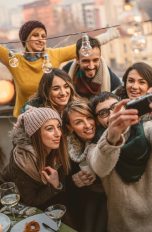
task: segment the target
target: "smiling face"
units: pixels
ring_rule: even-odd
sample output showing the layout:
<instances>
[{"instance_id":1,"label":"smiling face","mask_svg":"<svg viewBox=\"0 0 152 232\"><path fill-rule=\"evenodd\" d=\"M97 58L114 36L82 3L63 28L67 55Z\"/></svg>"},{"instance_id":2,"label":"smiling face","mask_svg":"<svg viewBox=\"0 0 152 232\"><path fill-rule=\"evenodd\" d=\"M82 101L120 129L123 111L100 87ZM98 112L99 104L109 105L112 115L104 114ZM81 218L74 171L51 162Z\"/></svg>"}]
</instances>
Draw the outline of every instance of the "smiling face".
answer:
<instances>
[{"instance_id":1,"label":"smiling face","mask_svg":"<svg viewBox=\"0 0 152 232\"><path fill-rule=\"evenodd\" d=\"M118 104L118 100L117 100L113 98L110 98L104 101L105 102L100 102L97 104L96 109L95 111L97 115L97 119L100 124L104 127L106 128L108 127L108 123L109 117L114 108L116 104L117 102Z\"/></svg>"},{"instance_id":2,"label":"smiling face","mask_svg":"<svg viewBox=\"0 0 152 232\"><path fill-rule=\"evenodd\" d=\"M45 122L42 126L40 130L40 131L42 142L46 148L48 152L49 153L52 149L56 149L59 148L61 136L62 135L61 130L61 126L58 120L56 119L52 119L48 120L46 123Z\"/></svg>"},{"instance_id":3,"label":"smiling face","mask_svg":"<svg viewBox=\"0 0 152 232\"><path fill-rule=\"evenodd\" d=\"M80 66L80 69L84 71L85 75L87 78L91 78L95 77L96 74L99 68L100 63L100 59L101 53L99 48L96 47L92 49L92 53L91 55L86 57L82 55L81 54L79 51L79 57L77 61Z\"/></svg>"},{"instance_id":4,"label":"smiling face","mask_svg":"<svg viewBox=\"0 0 152 232\"><path fill-rule=\"evenodd\" d=\"M64 109L64 108L67 104L70 98L71 92L70 86L61 78L57 76L54 76L50 93L50 97L52 101L56 104L59 109Z\"/></svg>"},{"instance_id":5,"label":"smiling face","mask_svg":"<svg viewBox=\"0 0 152 232\"><path fill-rule=\"evenodd\" d=\"M84 141L89 141L94 137L95 133L95 121L92 117L92 116L82 114L78 112L74 111L71 111L69 115L69 129L77 134L79 138L80 138Z\"/></svg>"},{"instance_id":6,"label":"smiling face","mask_svg":"<svg viewBox=\"0 0 152 232\"><path fill-rule=\"evenodd\" d=\"M148 83L143 77L141 77L139 73L134 69L130 71L127 78L126 85L126 90L127 94L130 99L134 99L138 97L146 94L149 88Z\"/></svg>"},{"instance_id":7,"label":"smiling face","mask_svg":"<svg viewBox=\"0 0 152 232\"><path fill-rule=\"evenodd\" d=\"M29 51L38 52L44 51L44 50L46 46L46 33L44 29L40 28L35 28L35 30L34 28L30 34L27 39L26 46L27 47Z\"/></svg>"}]
</instances>

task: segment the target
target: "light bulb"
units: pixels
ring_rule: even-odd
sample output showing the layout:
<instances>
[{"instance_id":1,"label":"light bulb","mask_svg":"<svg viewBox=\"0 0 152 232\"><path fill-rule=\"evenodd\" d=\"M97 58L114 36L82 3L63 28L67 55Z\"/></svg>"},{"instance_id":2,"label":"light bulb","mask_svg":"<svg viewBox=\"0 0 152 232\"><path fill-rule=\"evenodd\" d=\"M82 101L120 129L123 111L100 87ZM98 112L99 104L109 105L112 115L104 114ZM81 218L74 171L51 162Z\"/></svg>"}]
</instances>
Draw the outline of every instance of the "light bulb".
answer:
<instances>
[{"instance_id":1,"label":"light bulb","mask_svg":"<svg viewBox=\"0 0 152 232\"><path fill-rule=\"evenodd\" d=\"M50 73L52 70L52 65L49 60L48 54L44 54L44 61L42 65L42 69L44 73Z\"/></svg>"},{"instance_id":2,"label":"light bulb","mask_svg":"<svg viewBox=\"0 0 152 232\"><path fill-rule=\"evenodd\" d=\"M137 30L137 26L141 25L142 19L142 14L139 9L136 3L133 3L128 9L128 7L126 8L125 6L125 9L122 14L121 13L119 17L118 17L120 25L121 25L121 29L126 33L129 35L133 35Z\"/></svg>"},{"instance_id":3,"label":"light bulb","mask_svg":"<svg viewBox=\"0 0 152 232\"><path fill-rule=\"evenodd\" d=\"M86 56L87 56L91 55L92 51L92 47L91 47L88 35L85 33L83 33L82 36L82 45L80 51L81 55Z\"/></svg>"},{"instance_id":4,"label":"light bulb","mask_svg":"<svg viewBox=\"0 0 152 232\"><path fill-rule=\"evenodd\" d=\"M146 37L144 35L140 34L136 34L132 36L131 39L131 44L133 51L138 52L143 51L146 47Z\"/></svg>"},{"instance_id":5,"label":"light bulb","mask_svg":"<svg viewBox=\"0 0 152 232\"><path fill-rule=\"evenodd\" d=\"M9 54L9 65L14 68L18 66L19 64L19 60L18 59L12 51L10 51Z\"/></svg>"}]
</instances>

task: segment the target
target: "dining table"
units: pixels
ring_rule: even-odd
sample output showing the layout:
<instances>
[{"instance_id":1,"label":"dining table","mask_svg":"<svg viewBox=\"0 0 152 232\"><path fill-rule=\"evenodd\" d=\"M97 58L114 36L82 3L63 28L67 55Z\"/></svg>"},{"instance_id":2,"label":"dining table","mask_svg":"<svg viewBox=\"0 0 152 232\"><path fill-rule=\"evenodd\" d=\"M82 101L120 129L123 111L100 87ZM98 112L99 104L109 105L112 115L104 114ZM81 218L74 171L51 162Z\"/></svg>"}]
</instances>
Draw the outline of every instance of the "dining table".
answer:
<instances>
[{"instance_id":1,"label":"dining table","mask_svg":"<svg viewBox=\"0 0 152 232\"><path fill-rule=\"evenodd\" d=\"M37 215L35 216L39 215L44 214L44 212L36 208L35 209L34 213L31 214L33 215L27 215L25 214L21 215L16 213L15 216L15 220L14 222L14 217L12 213L8 213L7 210L5 213L5 209L4 211L0 210L0 213L1 211L4 215L6 213L6 215L10 218L11 224L9 230L8 228L8 232L11 232L12 228L18 223L21 221L29 218L29 219L33 217L31 216ZM69 226L65 224L62 221L61 224L58 230L56 231L59 232L79 232ZM18 231L14 230L12 231L19 232L24 232L24 230L22 231ZM48 229L48 232L52 230L50 230ZM39 230L42 231L44 230ZM52 220L51 218L50 220Z\"/></svg>"}]
</instances>

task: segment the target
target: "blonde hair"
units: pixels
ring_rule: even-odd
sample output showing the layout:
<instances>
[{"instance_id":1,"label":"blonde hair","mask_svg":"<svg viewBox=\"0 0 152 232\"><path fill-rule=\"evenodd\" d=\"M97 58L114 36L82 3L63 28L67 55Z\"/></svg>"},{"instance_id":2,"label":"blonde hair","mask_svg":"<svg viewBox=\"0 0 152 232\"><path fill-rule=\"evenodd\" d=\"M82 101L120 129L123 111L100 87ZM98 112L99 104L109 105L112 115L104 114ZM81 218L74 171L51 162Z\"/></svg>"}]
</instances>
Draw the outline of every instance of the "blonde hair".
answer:
<instances>
[{"instance_id":1,"label":"blonde hair","mask_svg":"<svg viewBox=\"0 0 152 232\"><path fill-rule=\"evenodd\" d=\"M90 107L89 106L89 102L87 100L81 99L77 99L77 100L69 102L69 103L66 107L63 112L62 120L63 124L63 129L64 133L68 134L67 133L67 125L71 124L70 123L70 119L69 116L71 112L77 112L83 115L92 117L93 119L93 113Z\"/></svg>"}]
</instances>

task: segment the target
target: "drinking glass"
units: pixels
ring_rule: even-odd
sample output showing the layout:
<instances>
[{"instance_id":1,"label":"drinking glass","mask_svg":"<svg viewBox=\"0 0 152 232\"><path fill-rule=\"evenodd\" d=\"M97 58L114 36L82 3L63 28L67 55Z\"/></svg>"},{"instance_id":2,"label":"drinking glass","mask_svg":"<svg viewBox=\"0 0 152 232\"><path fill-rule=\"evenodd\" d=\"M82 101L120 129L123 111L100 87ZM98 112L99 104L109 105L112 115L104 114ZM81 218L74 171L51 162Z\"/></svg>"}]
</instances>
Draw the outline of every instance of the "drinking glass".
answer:
<instances>
[{"instance_id":1,"label":"drinking glass","mask_svg":"<svg viewBox=\"0 0 152 232\"><path fill-rule=\"evenodd\" d=\"M91 175L92 175L94 181L96 179L96 175L95 174L91 168L86 160L85 160L79 163L79 165L80 169L86 172Z\"/></svg>"},{"instance_id":2,"label":"drinking glass","mask_svg":"<svg viewBox=\"0 0 152 232\"><path fill-rule=\"evenodd\" d=\"M14 182L6 182L0 185L0 194L1 204L5 206L7 206L11 213L13 217L13 220L16 221L15 215L12 209L15 205L17 205L20 199L20 195L17 187Z\"/></svg>"},{"instance_id":3,"label":"drinking glass","mask_svg":"<svg viewBox=\"0 0 152 232\"><path fill-rule=\"evenodd\" d=\"M64 215L66 211L66 207L64 205L60 204L57 204L50 206L46 209L45 213L56 222L58 230L60 227L61 223L61 219Z\"/></svg>"}]
</instances>

